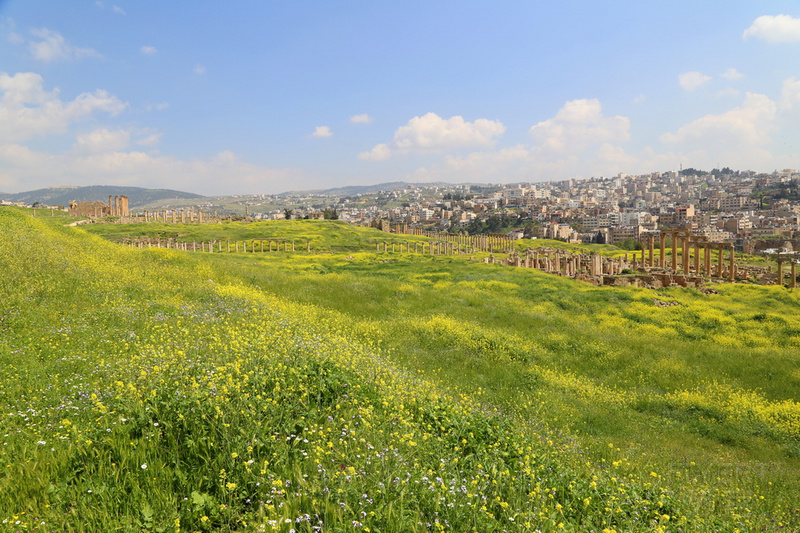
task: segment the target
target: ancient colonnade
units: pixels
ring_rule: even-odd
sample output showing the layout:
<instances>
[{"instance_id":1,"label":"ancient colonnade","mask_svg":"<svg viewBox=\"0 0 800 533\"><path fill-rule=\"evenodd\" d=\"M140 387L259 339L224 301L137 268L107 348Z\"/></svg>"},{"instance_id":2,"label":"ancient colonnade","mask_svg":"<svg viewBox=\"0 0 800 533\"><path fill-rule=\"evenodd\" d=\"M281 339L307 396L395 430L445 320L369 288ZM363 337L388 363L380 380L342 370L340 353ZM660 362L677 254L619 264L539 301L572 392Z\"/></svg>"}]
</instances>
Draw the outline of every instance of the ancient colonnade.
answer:
<instances>
[{"instance_id":1,"label":"ancient colonnade","mask_svg":"<svg viewBox=\"0 0 800 533\"><path fill-rule=\"evenodd\" d=\"M730 243L723 243L711 242L692 234L690 230L682 229L678 230L661 230L659 234L659 254L658 268L667 269L666 243L667 238L671 236L671 269L675 272L682 271L687 274L691 272L698 275L722 277L726 275L733 282L737 268L735 261L734 245ZM654 257L655 235L651 232L648 236L647 251L647 256L645 260L645 249L641 253L642 263L651 268L656 268L656 262ZM728 267L726 272L724 266L724 254L727 250L729 254ZM712 264L712 257L715 250L718 256L715 270ZM692 256L694 260L692 265Z\"/></svg>"},{"instance_id":2,"label":"ancient colonnade","mask_svg":"<svg viewBox=\"0 0 800 533\"><path fill-rule=\"evenodd\" d=\"M481 251L493 253L513 253L515 250L515 239L504 234L486 234L470 235L455 233L428 231L418 228L409 228L407 223L396 223L393 228L389 225L389 232L397 234L414 235L427 237L435 240L454 244L460 249L464 250Z\"/></svg>"},{"instance_id":3,"label":"ancient colonnade","mask_svg":"<svg viewBox=\"0 0 800 533\"><path fill-rule=\"evenodd\" d=\"M160 239L132 239L123 241L123 243L133 247L142 248L163 248L189 251L214 252L216 247L216 252L239 253L256 253L288 251L296 252L296 244L295 240L277 239L254 239L230 241L230 240L203 241L199 242L195 241L190 242L158 238ZM306 241L306 251L311 253L311 243Z\"/></svg>"}]
</instances>

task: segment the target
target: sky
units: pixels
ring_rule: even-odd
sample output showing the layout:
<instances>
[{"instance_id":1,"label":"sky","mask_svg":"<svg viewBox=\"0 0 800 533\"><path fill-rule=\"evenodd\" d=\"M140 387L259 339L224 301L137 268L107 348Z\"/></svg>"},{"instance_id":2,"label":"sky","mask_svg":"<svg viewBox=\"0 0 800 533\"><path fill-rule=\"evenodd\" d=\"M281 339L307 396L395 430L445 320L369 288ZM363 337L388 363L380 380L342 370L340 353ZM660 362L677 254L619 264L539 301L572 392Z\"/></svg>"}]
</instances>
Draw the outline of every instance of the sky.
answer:
<instances>
[{"instance_id":1,"label":"sky","mask_svg":"<svg viewBox=\"0 0 800 533\"><path fill-rule=\"evenodd\" d=\"M118 185L175 189L207 195L264 194L395 181L470 183L532 182L721 167L762 172L800 167L800 6L799 2L726 0L651 2L621 0L493 1L405 0L276 1L260 0L169 2L161 0L0 0L0 192L12 193L52 186Z\"/></svg>"}]
</instances>

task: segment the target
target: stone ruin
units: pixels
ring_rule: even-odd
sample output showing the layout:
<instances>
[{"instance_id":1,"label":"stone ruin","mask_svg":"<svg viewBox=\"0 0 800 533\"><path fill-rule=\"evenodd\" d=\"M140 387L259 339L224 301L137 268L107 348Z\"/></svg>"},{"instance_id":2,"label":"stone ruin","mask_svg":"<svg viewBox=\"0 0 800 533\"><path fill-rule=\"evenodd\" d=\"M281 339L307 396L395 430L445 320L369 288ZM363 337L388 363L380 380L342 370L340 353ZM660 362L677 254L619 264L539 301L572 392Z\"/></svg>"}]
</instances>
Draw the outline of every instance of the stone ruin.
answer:
<instances>
[{"instance_id":1,"label":"stone ruin","mask_svg":"<svg viewBox=\"0 0 800 533\"><path fill-rule=\"evenodd\" d=\"M130 216L128 197L123 195L121 196L113 196L109 195L108 205L102 202L81 202L71 201L69 205L69 216L98 218L108 216L126 217Z\"/></svg>"}]
</instances>

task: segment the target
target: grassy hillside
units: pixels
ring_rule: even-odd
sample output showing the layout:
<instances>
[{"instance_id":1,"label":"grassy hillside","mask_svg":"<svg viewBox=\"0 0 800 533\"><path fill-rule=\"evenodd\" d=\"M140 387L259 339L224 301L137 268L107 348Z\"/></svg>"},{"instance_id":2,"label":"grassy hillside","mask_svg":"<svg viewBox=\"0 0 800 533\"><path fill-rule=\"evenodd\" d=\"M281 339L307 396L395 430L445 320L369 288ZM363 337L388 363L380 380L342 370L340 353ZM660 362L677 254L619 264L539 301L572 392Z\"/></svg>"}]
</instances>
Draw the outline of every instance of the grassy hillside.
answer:
<instances>
[{"instance_id":1,"label":"grassy hillside","mask_svg":"<svg viewBox=\"0 0 800 533\"><path fill-rule=\"evenodd\" d=\"M117 238L151 231L186 233L188 228L125 225L61 228L57 219L31 218L26 211L1 209L0 214L0 486L0 530L323 531L788 531L800 529L800 408L796 401L800 384L798 295L776 287L719 286L715 296L684 289L599 288L533 271L470 262L465 256L438 257L374 253L374 242L391 236L332 222L302 221L243 225L193 226L211 239L260 232L250 238L311 238L315 253L208 254L126 248L86 233L93 230ZM653 300L678 302L674 307L657 307Z\"/></svg>"},{"instance_id":2,"label":"grassy hillside","mask_svg":"<svg viewBox=\"0 0 800 533\"><path fill-rule=\"evenodd\" d=\"M14 202L24 202L31 205L37 202L47 205L57 205L68 206L71 201L85 201L108 202L109 196L124 195L129 197L131 209L146 204L172 199L191 199L196 200L203 197L197 194L172 190L158 189L148 189L136 187L106 186L86 186L84 187L54 187L11 194L0 194L0 198Z\"/></svg>"}]
</instances>

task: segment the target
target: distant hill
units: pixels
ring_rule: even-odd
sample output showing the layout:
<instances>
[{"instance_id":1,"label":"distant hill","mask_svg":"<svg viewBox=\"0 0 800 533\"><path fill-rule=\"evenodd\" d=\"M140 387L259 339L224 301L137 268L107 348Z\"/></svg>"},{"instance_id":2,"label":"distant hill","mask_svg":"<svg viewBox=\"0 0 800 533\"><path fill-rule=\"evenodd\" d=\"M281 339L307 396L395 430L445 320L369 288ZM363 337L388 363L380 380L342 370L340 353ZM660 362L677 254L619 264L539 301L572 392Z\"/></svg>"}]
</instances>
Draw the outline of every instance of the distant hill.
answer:
<instances>
[{"instance_id":1,"label":"distant hill","mask_svg":"<svg viewBox=\"0 0 800 533\"><path fill-rule=\"evenodd\" d=\"M174 190L162 189L150 189L135 187L105 186L88 186L86 187L54 187L13 194L0 193L0 200L6 200L14 202L24 202L30 204L37 202L47 205L58 205L67 206L72 201L85 201L108 202L108 196L128 196L130 208L136 207L166 199L190 199L203 198L202 195Z\"/></svg>"},{"instance_id":2,"label":"distant hill","mask_svg":"<svg viewBox=\"0 0 800 533\"><path fill-rule=\"evenodd\" d=\"M441 187L454 185L452 184L441 182L413 184L406 182L388 182L374 185L354 186L349 186L320 190L293 191L289 191L279 194L282 196L307 195L322 195L342 197L347 196L353 196L359 194L374 194L383 191L390 191L407 188L411 186L419 188L438 186Z\"/></svg>"}]
</instances>

